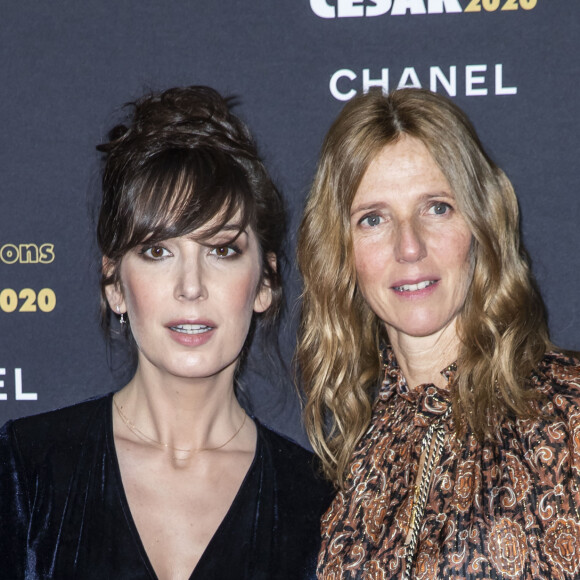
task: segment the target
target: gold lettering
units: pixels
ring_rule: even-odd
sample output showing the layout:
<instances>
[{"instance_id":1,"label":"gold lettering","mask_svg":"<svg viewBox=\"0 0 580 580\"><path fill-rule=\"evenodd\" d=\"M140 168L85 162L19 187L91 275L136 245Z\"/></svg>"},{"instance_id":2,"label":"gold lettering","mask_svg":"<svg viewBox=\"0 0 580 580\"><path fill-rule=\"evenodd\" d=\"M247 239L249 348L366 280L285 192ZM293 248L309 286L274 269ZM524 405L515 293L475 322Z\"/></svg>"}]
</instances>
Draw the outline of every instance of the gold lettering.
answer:
<instances>
[{"instance_id":1,"label":"gold lettering","mask_svg":"<svg viewBox=\"0 0 580 580\"><path fill-rule=\"evenodd\" d=\"M40 246L40 257L39 261L44 264L48 264L53 262L55 258L54 249L54 244L49 243L45 243Z\"/></svg>"},{"instance_id":2,"label":"gold lettering","mask_svg":"<svg viewBox=\"0 0 580 580\"><path fill-rule=\"evenodd\" d=\"M37 264L35 263L50 264L55 260L54 244L50 243L46 243L39 245L32 243L23 243L19 245L8 243L0 247L0 262L7 264L13 264L17 263L24 264Z\"/></svg>"},{"instance_id":3,"label":"gold lettering","mask_svg":"<svg viewBox=\"0 0 580 580\"><path fill-rule=\"evenodd\" d=\"M19 262L23 264L30 263L38 263L38 255L39 253L37 244L19 244Z\"/></svg>"},{"instance_id":4,"label":"gold lettering","mask_svg":"<svg viewBox=\"0 0 580 580\"><path fill-rule=\"evenodd\" d=\"M13 264L17 262L19 258L19 254L18 247L12 244L4 244L0 249L0 260L7 264Z\"/></svg>"}]
</instances>

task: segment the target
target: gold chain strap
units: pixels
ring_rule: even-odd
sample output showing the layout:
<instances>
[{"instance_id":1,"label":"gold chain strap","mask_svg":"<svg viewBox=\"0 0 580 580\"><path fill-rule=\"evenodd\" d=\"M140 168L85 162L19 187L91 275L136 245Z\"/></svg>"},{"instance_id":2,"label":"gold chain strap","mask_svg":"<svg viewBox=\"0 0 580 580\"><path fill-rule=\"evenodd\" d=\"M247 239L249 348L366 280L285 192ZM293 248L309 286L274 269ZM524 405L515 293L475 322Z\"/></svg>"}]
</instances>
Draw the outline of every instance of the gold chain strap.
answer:
<instances>
[{"instance_id":1,"label":"gold chain strap","mask_svg":"<svg viewBox=\"0 0 580 580\"><path fill-rule=\"evenodd\" d=\"M445 432L444 423L451 413L451 407L449 407L443 416L429 427L421 442L421 456L427 452L427 461L423 466L420 482L415 485L413 503L409 527L410 538L406 548L405 561L405 567L402 576L402 580L409 580L416 551L422 522L431 484L433 472L439 461L444 444ZM435 438L435 448L431 447Z\"/></svg>"}]
</instances>

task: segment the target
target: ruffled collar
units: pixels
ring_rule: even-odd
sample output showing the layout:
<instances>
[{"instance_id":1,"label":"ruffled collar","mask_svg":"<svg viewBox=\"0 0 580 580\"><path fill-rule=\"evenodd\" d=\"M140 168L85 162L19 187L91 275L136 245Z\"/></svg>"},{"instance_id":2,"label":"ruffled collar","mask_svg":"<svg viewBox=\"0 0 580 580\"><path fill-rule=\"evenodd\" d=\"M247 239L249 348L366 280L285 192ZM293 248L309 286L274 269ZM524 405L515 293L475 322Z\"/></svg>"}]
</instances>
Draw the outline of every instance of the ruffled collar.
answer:
<instances>
[{"instance_id":1,"label":"ruffled collar","mask_svg":"<svg viewBox=\"0 0 580 580\"><path fill-rule=\"evenodd\" d=\"M408 385L397 362L392 347L386 346L381 353L384 370L384 378L378 398L385 401L396 394L415 406L417 418L431 419L445 414L451 403L450 392L448 388L440 388L431 383L420 385L415 389L411 389ZM455 362L442 369L441 374L447 379L448 385L453 379L457 369Z\"/></svg>"}]
</instances>

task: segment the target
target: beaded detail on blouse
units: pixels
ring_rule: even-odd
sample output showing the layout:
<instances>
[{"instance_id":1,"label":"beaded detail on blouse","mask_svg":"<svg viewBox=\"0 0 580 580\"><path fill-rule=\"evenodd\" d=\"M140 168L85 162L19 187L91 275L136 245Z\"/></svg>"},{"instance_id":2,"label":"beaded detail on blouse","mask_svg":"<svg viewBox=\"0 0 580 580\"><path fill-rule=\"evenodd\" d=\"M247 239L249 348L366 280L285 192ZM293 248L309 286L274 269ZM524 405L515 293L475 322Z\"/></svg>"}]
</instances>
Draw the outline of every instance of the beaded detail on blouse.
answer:
<instances>
[{"instance_id":1,"label":"beaded detail on blouse","mask_svg":"<svg viewBox=\"0 0 580 580\"><path fill-rule=\"evenodd\" d=\"M322 520L323 541L318 563L318 577L327 580L382 580L405 577L408 543L422 442L429 428L438 421L442 426L442 448L432 471L409 568L411 579L503 579L566 580L580 577L580 361L555 353L547 354L529 380L531 386L545 394L541 418L506 422L497 428L495 439L481 444L470 434L459 439L455 434L448 390L425 384L414 391L409 389L391 351L385 353L386 373L375 404L369 429L357 446L350 465L345 491L340 491ZM443 371L444 377L452 378L455 370L452 365Z\"/></svg>"}]
</instances>

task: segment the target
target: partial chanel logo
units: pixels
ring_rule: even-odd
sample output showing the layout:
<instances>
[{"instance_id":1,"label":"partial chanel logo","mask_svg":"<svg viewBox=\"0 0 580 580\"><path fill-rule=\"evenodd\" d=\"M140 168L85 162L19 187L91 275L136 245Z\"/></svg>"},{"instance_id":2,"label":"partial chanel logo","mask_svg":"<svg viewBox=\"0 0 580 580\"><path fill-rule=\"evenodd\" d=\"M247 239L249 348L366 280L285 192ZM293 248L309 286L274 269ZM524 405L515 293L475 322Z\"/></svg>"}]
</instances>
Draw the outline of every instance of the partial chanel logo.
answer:
<instances>
[{"instance_id":1,"label":"partial chanel logo","mask_svg":"<svg viewBox=\"0 0 580 580\"><path fill-rule=\"evenodd\" d=\"M15 368L13 373L9 374L14 377L12 385L14 390L14 399L18 401L29 401L38 399L37 393L31 392L24 392L23 388L22 373L22 368ZM8 394L5 390L5 380L1 379L0 382L0 401L8 400ZM7 368L0 368L0 377L7 376Z\"/></svg>"}]
</instances>

